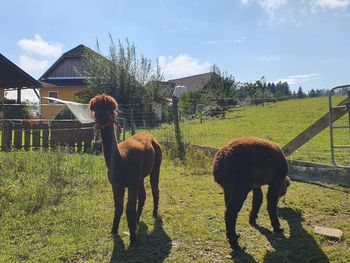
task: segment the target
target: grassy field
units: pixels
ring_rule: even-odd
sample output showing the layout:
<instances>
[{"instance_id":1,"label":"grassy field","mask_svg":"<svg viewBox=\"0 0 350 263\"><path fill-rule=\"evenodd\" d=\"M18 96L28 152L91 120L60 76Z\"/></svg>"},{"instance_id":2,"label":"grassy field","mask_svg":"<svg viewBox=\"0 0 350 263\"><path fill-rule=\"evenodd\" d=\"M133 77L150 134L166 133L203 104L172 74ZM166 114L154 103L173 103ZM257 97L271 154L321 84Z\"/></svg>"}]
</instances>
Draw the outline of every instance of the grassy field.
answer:
<instances>
[{"instance_id":1,"label":"grassy field","mask_svg":"<svg viewBox=\"0 0 350 263\"><path fill-rule=\"evenodd\" d=\"M214 118L204 119L202 123L197 119L188 119L182 118L181 129L185 141L204 146L221 147L230 140L235 137L248 136L256 136L265 138L276 142L283 146L314 122L328 112L328 97L320 97L318 98L313 98L289 100L276 103L265 104L265 106L250 106L242 108L233 109L226 113L225 119L221 118ZM298 160L319 162L328 164L331 162L330 151L330 146L329 129L327 128L291 155L290 158ZM164 125L157 129L151 131L159 139L165 141L171 141L174 136L173 125ZM335 130L335 144L342 145L350 145L349 134L349 130L341 129ZM350 149L343 149L336 152L336 158L339 163L350 165ZM349 125L349 116L345 115L335 123L337 125ZM346 97L334 97L334 104L339 102Z\"/></svg>"},{"instance_id":2,"label":"grassy field","mask_svg":"<svg viewBox=\"0 0 350 263\"><path fill-rule=\"evenodd\" d=\"M195 152L187 153L192 157L182 164L170 158L171 153L166 151L161 170L160 187L160 210L161 220L154 221L152 217L152 201L148 179L146 204L138 230L138 244L136 248L128 249L129 239L125 216L123 215L119 232L121 236L114 240L110 234L113 212L113 204L111 188L107 181L105 167L102 156L58 153L47 153L39 152L16 152L0 154L0 166L2 173L0 179L0 262L171 262L348 262L350 257L350 189L332 185L321 185L293 182L284 203L280 203L279 213L282 226L285 230L285 238L277 238L273 236L264 202L258 220L259 228L255 229L248 225L248 216L251 199L250 195L239 215L237 229L241 234L240 244L247 249L243 252L232 254L229 246L225 239L223 192L214 182L211 173L211 157ZM344 233L342 240L330 240L312 233L314 225L340 228Z\"/></svg>"}]
</instances>

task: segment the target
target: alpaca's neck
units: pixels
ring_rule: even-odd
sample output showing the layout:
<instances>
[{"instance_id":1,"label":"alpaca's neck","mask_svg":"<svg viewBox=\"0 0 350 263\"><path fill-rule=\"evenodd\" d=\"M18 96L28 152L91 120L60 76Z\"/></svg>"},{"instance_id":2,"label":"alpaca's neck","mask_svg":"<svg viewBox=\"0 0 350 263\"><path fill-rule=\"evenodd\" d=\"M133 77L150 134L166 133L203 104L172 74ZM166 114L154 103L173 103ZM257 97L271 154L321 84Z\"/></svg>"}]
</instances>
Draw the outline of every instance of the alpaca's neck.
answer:
<instances>
[{"instance_id":1,"label":"alpaca's neck","mask_svg":"<svg viewBox=\"0 0 350 263\"><path fill-rule=\"evenodd\" d=\"M110 169L114 166L113 164L118 160L120 156L118 148L115 134L114 129L114 125L112 124L102 129L101 130L101 135L103 147L104 156L107 167Z\"/></svg>"}]
</instances>

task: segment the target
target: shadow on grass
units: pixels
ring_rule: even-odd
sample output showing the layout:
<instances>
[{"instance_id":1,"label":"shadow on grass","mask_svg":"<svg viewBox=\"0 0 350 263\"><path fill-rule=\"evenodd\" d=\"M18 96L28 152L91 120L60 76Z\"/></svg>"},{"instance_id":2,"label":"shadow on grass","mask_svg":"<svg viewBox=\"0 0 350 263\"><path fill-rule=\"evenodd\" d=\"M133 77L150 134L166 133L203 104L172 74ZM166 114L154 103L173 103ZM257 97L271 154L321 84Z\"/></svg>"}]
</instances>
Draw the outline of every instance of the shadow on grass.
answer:
<instances>
[{"instance_id":1,"label":"shadow on grass","mask_svg":"<svg viewBox=\"0 0 350 263\"><path fill-rule=\"evenodd\" d=\"M257 263L257 262L252 256L245 252L247 251L243 250L240 250L242 251L233 251L231 254L233 262L238 263Z\"/></svg>"},{"instance_id":2,"label":"shadow on grass","mask_svg":"<svg viewBox=\"0 0 350 263\"><path fill-rule=\"evenodd\" d=\"M256 229L260 231L268 240L275 250L271 252L267 252L264 258L264 262L329 262L327 257L310 234L303 228L302 224L303 219L301 213L290 208L280 208L278 211L281 218L286 219L289 225L290 233L289 239L283 236L277 236L267 228L260 226L256 226Z\"/></svg>"},{"instance_id":3,"label":"shadow on grass","mask_svg":"<svg viewBox=\"0 0 350 263\"><path fill-rule=\"evenodd\" d=\"M136 247L126 249L123 240L118 236L115 238L114 243L112 254L110 262L153 262L158 263L162 262L169 256L172 246L171 240L163 228L161 219L154 219L154 227L152 232L148 233L148 228L146 224L142 222L139 223L137 235L137 242Z\"/></svg>"}]
</instances>

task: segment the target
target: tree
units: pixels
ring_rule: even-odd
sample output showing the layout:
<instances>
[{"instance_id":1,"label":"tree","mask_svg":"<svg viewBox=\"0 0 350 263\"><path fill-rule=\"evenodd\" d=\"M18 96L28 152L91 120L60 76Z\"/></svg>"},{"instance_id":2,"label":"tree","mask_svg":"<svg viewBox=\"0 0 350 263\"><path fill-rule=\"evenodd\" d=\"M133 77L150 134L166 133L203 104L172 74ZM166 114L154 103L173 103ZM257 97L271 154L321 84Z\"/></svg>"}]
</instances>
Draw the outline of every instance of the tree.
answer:
<instances>
[{"instance_id":1,"label":"tree","mask_svg":"<svg viewBox=\"0 0 350 263\"><path fill-rule=\"evenodd\" d=\"M145 97L145 85L151 78L152 74L151 67L152 69L151 61L141 54L139 57L136 51L136 46L127 39L124 44L119 39L116 45L111 35L109 35L109 47L107 56L102 56L98 40L97 43L97 49L98 53L92 52L85 54L84 63L84 76L88 86L87 90L79 94L80 99L86 102L96 94L105 93L114 97L121 104L132 104L141 103Z\"/></svg>"},{"instance_id":2,"label":"tree","mask_svg":"<svg viewBox=\"0 0 350 263\"><path fill-rule=\"evenodd\" d=\"M156 67L150 77L150 80L146 83L145 88L146 95L148 100L163 104L166 102L166 98L169 97L169 84L163 81L164 79L163 74L159 65L159 61L157 59Z\"/></svg>"},{"instance_id":3,"label":"tree","mask_svg":"<svg viewBox=\"0 0 350 263\"><path fill-rule=\"evenodd\" d=\"M291 96L292 93L291 92L289 86L290 85L286 82L279 81L276 85L276 91L275 96L278 97L287 97Z\"/></svg>"},{"instance_id":4,"label":"tree","mask_svg":"<svg viewBox=\"0 0 350 263\"><path fill-rule=\"evenodd\" d=\"M303 91L301 85L298 89L297 93L297 97L300 98L305 98L306 96L306 95Z\"/></svg>"},{"instance_id":5,"label":"tree","mask_svg":"<svg viewBox=\"0 0 350 263\"><path fill-rule=\"evenodd\" d=\"M179 104L179 108L186 113L190 115L196 113L197 109L198 106L201 99L201 93L197 91L192 91L194 92L189 91L191 92L186 92L181 94L180 97Z\"/></svg>"},{"instance_id":6,"label":"tree","mask_svg":"<svg viewBox=\"0 0 350 263\"><path fill-rule=\"evenodd\" d=\"M235 80L233 76L221 71L215 64L211 68L211 76L209 80L205 85L202 90L204 97L223 107L226 106L229 99L234 99L235 94L238 87L238 83Z\"/></svg>"}]
</instances>

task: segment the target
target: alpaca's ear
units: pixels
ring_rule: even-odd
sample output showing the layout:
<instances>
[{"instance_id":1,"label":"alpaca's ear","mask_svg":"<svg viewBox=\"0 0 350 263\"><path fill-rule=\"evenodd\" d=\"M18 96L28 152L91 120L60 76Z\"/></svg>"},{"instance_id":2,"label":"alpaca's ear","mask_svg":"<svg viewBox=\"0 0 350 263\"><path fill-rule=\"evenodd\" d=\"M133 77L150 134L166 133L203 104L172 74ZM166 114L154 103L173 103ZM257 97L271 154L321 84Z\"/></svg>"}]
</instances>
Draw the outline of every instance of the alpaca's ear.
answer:
<instances>
[{"instance_id":1,"label":"alpaca's ear","mask_svg":"<svg viewBox=\"0 0 350 263\"><path fill-rule=\"evenodd\" d=\"M89 107L91 111L95 111L95 99L93 98L91 99L90 99L89 103Z\"/></svg>"}]
</instances>

